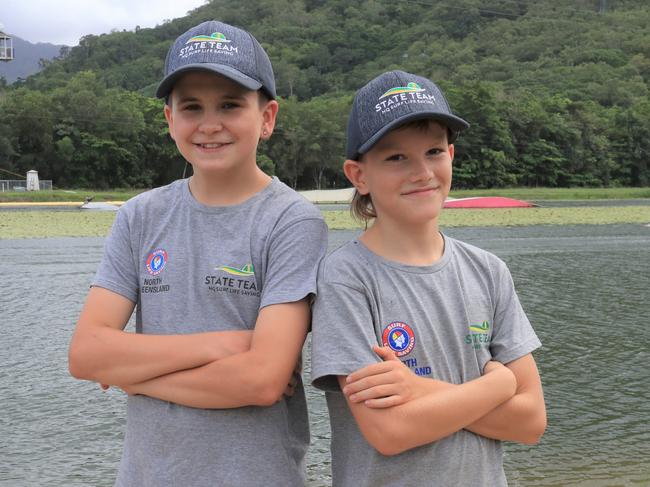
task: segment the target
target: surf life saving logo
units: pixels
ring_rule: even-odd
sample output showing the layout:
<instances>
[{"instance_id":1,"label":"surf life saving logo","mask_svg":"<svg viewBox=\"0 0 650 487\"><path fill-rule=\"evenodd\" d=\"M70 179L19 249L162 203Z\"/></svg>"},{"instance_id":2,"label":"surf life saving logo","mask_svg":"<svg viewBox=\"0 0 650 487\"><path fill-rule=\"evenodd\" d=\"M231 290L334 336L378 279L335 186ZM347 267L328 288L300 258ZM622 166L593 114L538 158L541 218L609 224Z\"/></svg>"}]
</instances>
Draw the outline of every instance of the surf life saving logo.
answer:
<instances>
[{"instance_id":1,"label":"surf life saving logo","mask_svg":"<svg viewBox=\"0 0 650 487\"><path fill-rule=\"evenodd\" d=\"M221 270L229 274L239 276L254 276L254 269L253 265L249 263L245 265L240 269L235 267L227 266L219 266L214 270Z\"/></svg>"},{"instance_id":2,"label":"surf life saving logo","mask_svg":"<svg viewBox=\"0 0 650 487\"><path fill-rule=\"evenodd\" d=\"M168 256L167 252L163 249L157 249L149 254L146 262L146 266L147 272L151 275L156 275L160 274L163 270L168 260Z\"/></svg>"},{"instance_id":3,"label":"surf life saving logo","mask_svg":"<svg viewBox=\"0 0 650 487\"><path fill-rule=\"evenodd\" d=\"M408 324L396 321L389 324L384 330L382 334L382 342L384 346L387 346L394 351L397 357L401 357L410 353L413 349L415 345L415 339L414 332Z\"/></svg>"},{"instance_id":4,"label":"surf life saving logo","mask_svg":"<svg viewBox=\"0 0 650 487\"><path fill-rule=\"evenodd\" d=\"M185 46L179 52L179 57L184 59L194 55L210 53L232 55L238 53L238 47L232 44L232 40L226 38L224 34L219 32L215 32L209 35L200 35L194 36L187 40Z\"/></svg>"},{"instance_id":5,"label":"surf life saving logo","mask_svg":"<svg viewBox=\"0 0 650 487\"><path fill-rule=\"evenodd\" d=\"M470 333L466 335L465 339L465 343L472 346L474 349L487 348L491 341L491 330L490 323L485 319L481 324L469 326Z\"/></svg>"},{"instance_id":6,"label":"surf life saving logo","mask_svg":"<svg viewBox=\"0 0 650 487\"><path fill-rule=\"evenodd\" d=\"M410 104L435 104L436 100L434 95L427 92L426 88L421 87L417 82L410 82L405 86L400 86L394 87L388 90L378 98L378 102L375 106L375 113L386 114L398 107Z\"/></svg>"}]
</instances>

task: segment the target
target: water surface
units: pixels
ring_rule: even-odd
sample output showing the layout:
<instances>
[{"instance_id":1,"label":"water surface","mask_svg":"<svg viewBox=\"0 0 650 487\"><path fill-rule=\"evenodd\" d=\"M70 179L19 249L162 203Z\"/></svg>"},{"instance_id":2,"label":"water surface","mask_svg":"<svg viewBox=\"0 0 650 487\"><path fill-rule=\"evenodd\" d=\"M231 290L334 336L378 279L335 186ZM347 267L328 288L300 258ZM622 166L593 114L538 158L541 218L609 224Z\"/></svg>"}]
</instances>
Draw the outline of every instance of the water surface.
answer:
<instances>
[{"instance_id":1,"label":"water surface","mask_svg":"<svg viewBox=\"0 0 650 487\"><path fill-rule=\"evenodd\" d=\"M647 319L650 314L650 228L638 225L584 226L501 228L456 228L447 233L496 253L509 264L523 305L545 347L536 353L545 391L550 425L540 445L532 447L507 444L505 465L510 486L650 486L650 387L647 382L650 336ZM101 392L96 385L74 380L67 373L67 347L87 289L102 253L103 238L61 238L57 239L0 240L0 275L4 279L0 299L0 405L0 486L52 487L112 486L121 451L125 405L124 395L117 391ZM308 486L329 486L329 427L322 393L308 388L313 439L308 458ZM334 231L330 233L330 249L355 236L356 232Z\"/></svg>"}]
</instances>

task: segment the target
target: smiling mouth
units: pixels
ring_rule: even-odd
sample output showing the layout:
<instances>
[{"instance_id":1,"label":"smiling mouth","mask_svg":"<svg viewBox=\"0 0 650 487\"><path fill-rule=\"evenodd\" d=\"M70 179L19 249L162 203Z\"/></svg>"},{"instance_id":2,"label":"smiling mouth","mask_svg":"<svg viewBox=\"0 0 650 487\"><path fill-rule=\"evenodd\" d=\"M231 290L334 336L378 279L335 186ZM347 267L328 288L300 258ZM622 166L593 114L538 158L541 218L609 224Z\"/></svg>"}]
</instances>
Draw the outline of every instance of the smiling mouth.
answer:
<instances>
[{"instance_id":1,"label":"smiling mouth","mask_svg":"<svg viewBox=\"0 0 650 487\"><path fill-rule=\"evenodd\" d=\"M410 195L416 195L418 194L431 192L435 191L439 189L439 187L428 187L424 188L420 188L403 193L403 195L407 196Z\"/></svg>"},{"instance_id":2,"label":"smiling mouth","mask_svg":"<svg viewBox=\"0 0 650 487\"><path fill-rule=\"evenodd\" d=\"M193 144L203 149L217 149L222 147L226 145L228 145L228 143L197 143Z\"/></svg>"}]
</instances>

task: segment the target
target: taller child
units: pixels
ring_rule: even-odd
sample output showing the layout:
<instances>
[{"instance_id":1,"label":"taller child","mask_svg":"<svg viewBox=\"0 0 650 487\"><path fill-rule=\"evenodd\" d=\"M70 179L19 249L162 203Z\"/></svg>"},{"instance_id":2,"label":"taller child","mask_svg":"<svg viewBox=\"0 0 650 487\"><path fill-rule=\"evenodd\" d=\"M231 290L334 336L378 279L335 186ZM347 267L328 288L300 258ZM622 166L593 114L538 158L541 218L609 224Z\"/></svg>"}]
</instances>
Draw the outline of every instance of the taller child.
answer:
<instances>
[{"instance_id":1,"label":"taller child","mask_svg":"<svg viewBox=\"0 0 650 487\"><path fill-rule=\"evenodd\" d=\"M164 113L180 154L193 166L193 177L138 195L120 208L72 340L69 356L70 371L75 377L120 387L128 393L127 427L116 486L304 486L304 457L309 441L307 410L303 387L299 380L291 397L283 395L300 355L310 319L308 298L316 292L316 268L326 249L326 227L318 210L286 185L262 172L255 163L258 140L271 137L278 109L273 72L266 52L249 32L213 20L194 27L178 37L169 50L157 96L166 100ZM136 334L123 331L136 307Z\"/></svg>"}]
</instances>

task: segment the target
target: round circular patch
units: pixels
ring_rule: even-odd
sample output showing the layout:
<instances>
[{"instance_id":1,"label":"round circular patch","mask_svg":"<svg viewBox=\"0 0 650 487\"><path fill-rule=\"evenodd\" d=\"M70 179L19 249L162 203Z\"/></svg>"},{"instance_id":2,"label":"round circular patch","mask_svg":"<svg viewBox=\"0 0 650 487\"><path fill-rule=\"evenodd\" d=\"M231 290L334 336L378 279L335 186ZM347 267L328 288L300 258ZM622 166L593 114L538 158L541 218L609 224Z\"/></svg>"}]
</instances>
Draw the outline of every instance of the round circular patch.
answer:
<instances>
[{"instance_id":1,"label":"round circular patch","mask_svg":"<svg viewBox=\"0 0 650 487\"><path fill-rule=\"evenodd\" d=\"M413 349L415 345L415 339L414 332L408 324L397 321L389 324L384 330L382 336L382 342L384 346L389 346L395 353L397 357L400 357L409 354Z\"/></svg>"},{"instance_id":2,"label":"round circular patch","mask_svg":"<svg viewBox=\"0 0 650 487\"><path fill-rule=\"evenodd\" d=\"M164 268L168 258L165 250L161 249L157 249L152 252L148 256L146 264L147 272L152 275L158 275Z\"/></svg>"}]
</instances>

